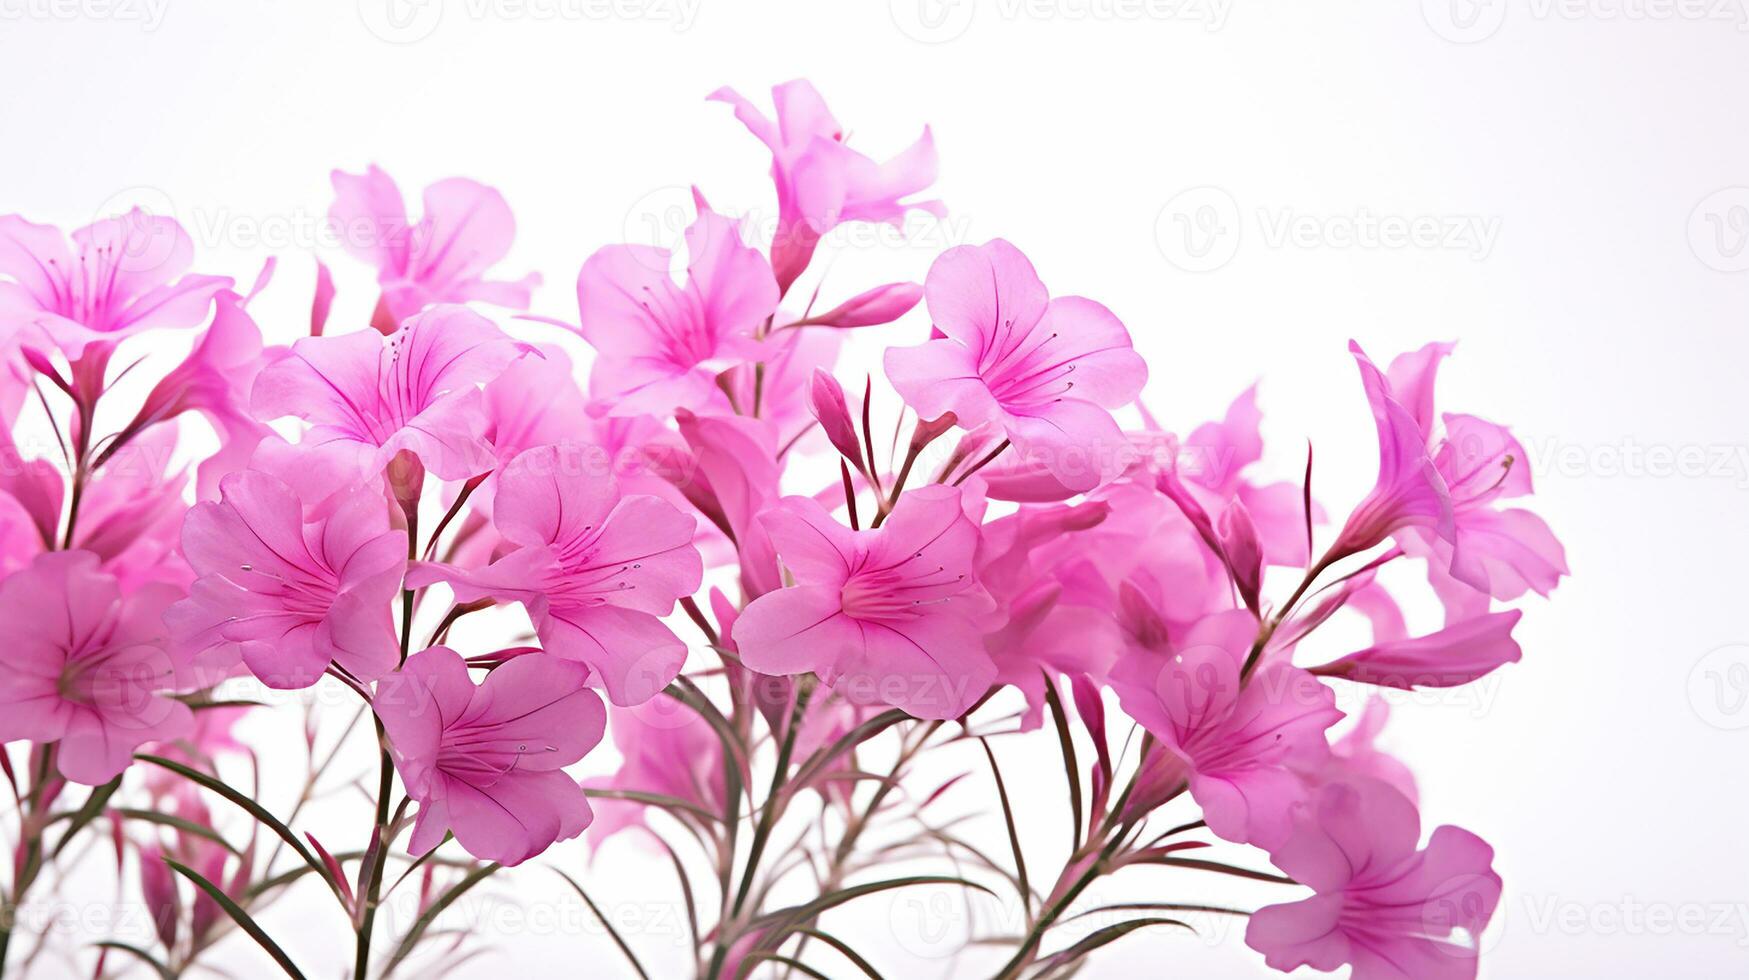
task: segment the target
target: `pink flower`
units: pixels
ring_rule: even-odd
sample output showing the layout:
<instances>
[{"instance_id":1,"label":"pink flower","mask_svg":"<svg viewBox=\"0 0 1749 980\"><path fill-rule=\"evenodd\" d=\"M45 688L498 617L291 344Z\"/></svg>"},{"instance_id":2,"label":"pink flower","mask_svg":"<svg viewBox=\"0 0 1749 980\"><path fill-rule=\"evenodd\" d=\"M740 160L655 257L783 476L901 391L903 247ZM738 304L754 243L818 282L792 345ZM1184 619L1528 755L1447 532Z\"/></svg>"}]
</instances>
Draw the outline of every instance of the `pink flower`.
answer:
<instances>
[{"instance_id":1,"label":"pink flower","mask_svg":"<svg viewBox=\"0 0 1749 980\"><path fill-rule=\"evenodd\" d=\"M668 475L691 504L735 544L743 593L751 599L781 587L775 550L759 514L779 500L780 469L772 426L764 420L739 416L697 416L682 411L676 421L691 454Z\"/></svg>"},{"instance_id":2,"label":"pink flower","mask_svg":"<svg viewBox=\"0 0 1749 980\"><path fill-rule=\"evenodd\" d=\"M221 480L220 501L195 504L184 521L182 551L198 576L188 598L171 607L165 619L180 647L196 657L210 684L240 660L270 688L300 688L314 684L331 664L362 680L371 680L394 668L399 655L389 604L399 591L407 553L406 531L391 527L387 505L380 494L363 489L348 493L328 517L305 523L303 503L287 484L265 473L249 469Z\"/></svg>"},{"instance_id":3,"label":"pink flower","mask_svg":"<svg viewBox=\"0 0 1749 980\"><path fill-rule=\"evenodd\" d=\"M965 515L959 491L938 485L908 491L879 530L854 532L837 524L820 505L806 498L789 497L760 518L797 585L767 593L749 604L735 624L733 637L748 667L769 675L815 672L853 702L883 701L923 718L956 718L986 693L997 671L983 648L982 633L993 604L976 582L974 560L979 527Z\"/></svg>"},{"instance_id":4,"label":"pink flower","mask_svg":"<svg viewBox=\"0 0 1749 980\"><path fill-rule=\"evenodd\" d=\"M388 175L372 164L362 176L335 171L330 175L337 195L329 213L349 254L377 267L382 296L377 325L384 334L430 304L478 301L513 309L525 309L540 277L533 273L518 281L486 280L486 273L509 253L515 234L514 218L499 191L466 178L449 178L430 185L423 193L423 213L417 224L410 224L400 190Z\"/></svg>"},{"instance_id":5,"label":"pink flower","mask_svg":"<svg viewBox=\"0 0 1749 980\"><path fill-rule=\"evenodd\" d=\"M671 414L677 407L697 410L724 399L716 387L715 376L739 360L758 359L759 347L751 338L775 311L779 293L767 261L757 251L744 245L733 222L702 207L685 236L689 258L685 285L676 285L669 273L669 253L663 249L632 244L602 247L583 264L577 283L581 335L599 352L591 376L591 394L609 400L613 414Z\"/></svg>"},{"instance_id":6,"label":"pink flower","mask_svg":"<svg viewBox=\"0 0 1749 980\"><path fill-rule=\"evenodd\" d=\"M136 208L123 216L99 221L71 233L72 249L57 228L33 224L16 215L0 216L0 337L35 326L71 359L78 359L87 344L96 341L115 341L147 329L191 327L203 320L215 293L231 286L230 278L183 274L193 262L193 243L173 218L150 216Z\"/></svg>"},{"instance_id":7,"label":"pink flower","mask_svg":"<svg viewBox=\"0 0 1749 980\"><path fill-rule=\"evenodd\" d=\"M937 201L912 202L903 199L926 190L936 179L937 159L928 127L915 144L883 164L847 147L843 130L810 82L797 80L773 87L775 123L732 89L720 88L708 98L731 105L738 120L772 152L772 173L779 204L778 225L771 252L778 283L785 291L808 265L820 237L844 221L901 222L906 212L917 209L939 216L946 212Z\"/></svg>"},{"instance_id":8,"label":"pink flower","mask_svg":"<svg viewBox=\"0 0 1749 980\"><path fill-rule=\"evenodd\" d=\"M387 734L392 757L410 796L420 804L409 846L410 854L422 855L436 847L450 831L465 850L479 858L513 866L539 854L555 842L578 836L592 819L582 787L560 768L578 761L601 740L606 715L601 701L587 686L588 670L579 664L540 654L519 655L495 669L476 687L462 658L449 648L434 647L416 654L381 682L372 705Z\"/></svg>"},{"instance_id":9,"label":"pink flower","mask_svg":"<svg viewBox=\"0 0 1749 980\"><path fill-rule=\"evenodd\" d=\"M212 499L221 476L244 468L258 443L272 431L252 416L249 406L251 389L264 361L260 331L243 307L241 298L227 291L218 294L213 322L185 360L169 372L151 389L133 420L117 440L124 441L140 431L193 410L204 416L220 438L219 449L200 463L196 491L202 499Z\"/></svg>"},{"instance_id":10,"label":"pink flower","mask_svg":"<svg viewBox=\"0 0 1749 980\"><path fill-rule=\"evenodd\" d=\"M1410 527L1423 527L1447 541L1453 536L1452 504L1447 484L1428 455L1425 437L1413 414L1393 397L1388 381L1355 342L1349 344L1358 364L1364 387L1377 429L1380 446L1380 469L1374 488L1351 514L1329 553L1328 561L1365 551L1396 533Z\"/></svg>"},{"instance_id":11,"label":"pink flower","mask_svg":"<svg viewBox=\"0 0 1749 980\"><path fill-rule=\"evenodd\" d=\"M1172 653L1131 652L1112 671L1112 683L1126 712L1156 736L1190 768L1189 788L1212 832L1226 839L1268 846L1282 841L1290 830L1294 807L1304 796L1304 783L1289 765L1327 754L1324 731L1342 718L1331 691L1306 672L1283 662L1267 662L1248 679L1240 674L1259 626L1248 611L1234 610L1204 619L1173 644Z\"/></svg>"},{"instance_id":12,"label":"pink flower","mask_svg":"<svg viewBox=\"0 0 1749 980\"><path fill-rule=\"evenodd\" d=\"M1353 980L1472 980L1477 970L1476 940L1494 913L1503 885L1491 866L1493 850L1475 835L1448 825L1434 831L1425 848L1417 850L1421 829L1415 806L1390 786L1367 779L1323 787L1290 838L1271 854L1280 870L1312 888L1316 895L1303 901L1265 907L1252 915L1246 933L1246 944L1264 954L1269 967L1286 972L1303 965L1327 972L1351 964Z\"/></svg>"},{"instance_id":13,"label":"pink flower","mask_svg":"<svg viewBox=\"0 0 1749 980\"><path fill-rule=\"evenodd\" d=\"M263 370L253 386L253 410L263 421L291 414L313 424L297 447L310 483L299 488L313 495L315 489L344 490L378 475L399 451L412 452L431 473L444 480L464 479L491 468L492 460L478 386L496 377L526 350L481 316L459 306L438 306L410 318L402 328L386 338L369 331L299 339L286 354Z\"/></svg>"},{"instance_id":14,"label":"pink flower","mask_svg":"<svg viewBox=\"0 0 1749 980\"><path fill-rule=\"evenodd\" d=\"M998 668L997 682L1017 687L1026 697L1028 707L1022 726L1031 728L1043 722L1047 676L1062 675L1103 680L1123 643L1122 632L1104 599L1109 595L1103 588L1089 589L1084 579L1089 573L1080 555L1108 539L1094 537L1113 509L1102 500L1073 505L1024 506L1016 513L983 525L978 563L980 581L1007 613L1007 622L984 638L985 648Z\"/></svg>"},{"instance_id":15,"label":"pink flower","mask_svg":"<svg viewBox=\"0 0 1749 980\"><path fill-rule=\"evenodd\" d=\"M1146 381L1147 369L1121 323L1105 307L1079 296L1051 298L1028 260L1008 242L998 239L980 247L960 246L937 258L925 279L926 302L937 329L946 336L916 347L888 349L884 360L888 378L921 418L933 419L951 411L967 429L986 422L997 424L1023 454L1037 455L1053 476L1069 488L1085 492L1116 473L1128 459L1129 445L1108 410L1132 402Z\"/></svg>"},{"instance_id":16,"label":"pink flower","mask_svg":"<svg viewBox=\"0 0 1749 980\"><path fill-rule=\"evenodd\" d=\"M105 570L117 576L124 592L130 593L147 583L156 582L185 586L188 581L187 569L175 554L179 531L187 506L184 498L185 474L165 472L176 449L177 435L173 427L162 427L137 438L102 464L84 490L73 545L98 555Z\"/></svg>"},{"instance_id":17,"label":"pink flower","mask_svg":"<svg viewBox=\"0 0 1749 980\"><path fill-rule=\"evenodd\" d=\"M917 305L923 295L922 288L915 283L899 282L875 287L865 291L824 313L812 314L786 325L790 328L802 326L819 326L837 328L851 328L888 324L898 319Z\"/></svg>"},{"instance_id":18,"label":"pink flower","mask_svg":"<svg viewBox=\"0 0 1749 980\"><path fill-rule=\"evenodd\" d=\"M1470 415L1446 413L1437 427L1434 420L1434 387L1438 365L1451 350L1451 344L1431 344L1395 358L1388 371L1391 392L1412 409L1435 467L1446 484L1453 512L1453 533L1447 541L1422 529L1410 529L1398 537L1406 552L1423 555L1468 587L1502 600L1516 599L1529 590L1546 596L1567 572L1563 548L1543 520L1526 509L1499 509L1497 501L1531 494L1532 483L1524 449L1506 427Z\"/></svg>"},{"instance_id":19,"label":"pink flower","mask_svg":"<svg viewBox=\"0 0 1749 980\"><path fill-rule=\"evenodd\" d=\"M697 590L702 578L702 560L692 542L696 521L662 499L645 495L622 496L611 473L589 465L587 458L544 446L522 453L500 471L493 521L510 550L487 567L470 569L421 562L408 577L409 588L447 580L462 603L488 597L520 602L527 608L546 651L589 666L616 705L632 705L651 699L674 679L686 659L686 645L657 618L673 611L676 600Z\"/></svg>"},{"instance_id":20,"label":"pink flower","mask_svg":"<svg viewBox=\"0 0 1749 980\"><path fill-rule=\"evenodd\" d=\"M1522 615L1518 609L1483 614L1448 625L1443 629L1426 636L1382 642L1315 669L1317 674L1407 690L1426 687L1454 687L1486 675L1503 664L1518 662L1522 651L1510 634Z\"/></svg>"},{"instance_id":21,"label":"pink flower","mask_svg":"<svg viewBox=\"0 0 1749 980\"><path fill-rule=\"evenodd\" d=\"M146 588L124 598L115 577L101 570L96 556L82 550L42 554L30 566L0 581L0 620L8 625L8 669L0 674L0 742L26 739L40 743L59 741L58 765L66 779L90 785L104 784L128 767L135 749L144 743L183 735L192 728L192 712L181 703L161 695L175 684L177 664L166 648L161 618L175 591L165 586Z\"/></svg>"}]
</instances>

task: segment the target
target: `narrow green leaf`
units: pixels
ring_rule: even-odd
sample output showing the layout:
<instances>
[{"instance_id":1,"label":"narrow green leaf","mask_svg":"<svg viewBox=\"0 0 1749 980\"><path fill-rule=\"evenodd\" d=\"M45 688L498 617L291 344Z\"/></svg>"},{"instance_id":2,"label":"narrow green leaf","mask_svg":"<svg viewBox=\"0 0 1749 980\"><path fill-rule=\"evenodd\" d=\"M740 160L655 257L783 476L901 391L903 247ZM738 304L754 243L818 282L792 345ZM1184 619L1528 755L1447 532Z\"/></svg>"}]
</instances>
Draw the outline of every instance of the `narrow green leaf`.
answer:
<instances>
[{"instance_id":1,"label":"narrow green leaf","mask_svg":"<svg viewBox=\"0 0 1749 980\"><path fill-rule=\"evenodd\" d=\"M1183 912L1196 912L1247 917L1253 913L1248 911L1226 907L1194 904L1138 902L1103 905L1063 917L1060 921L1067 922L1112 912L1130 911Z\"/></svg>"},{"instance_id":2,"label":"narrow green leaf","mask_svg":"<svg viewBox=\"0 0 1749 980\"><path fill-rule=\"evenodd\" d=\"M785 908L756 917L752 922L752 926L763 928L779 923L811 920L829 910L861 897L878 892L926 884L951 884L979 891L997 897L989 888L961 877L934 875L922 875L884 880L846 887L802 904Z\"/></svg>"},{"instance_id":3,"label":"narrow green leaf","mask_svg":"<svg viewBox=\"0 0 1749 980\"><path fill-rule=\"evenodd\" d=\"M218 794L246 811L260 823L266 826L289 845L329 886L338 901L345 907L339 886L329 875L326 868L292 831L257 802L215 777L169 759L143 753L136 755L136 759L168 769Z\"/></svg>"},{"instance_id":4,"label":"narrow green leaf","mask_svg":"<svg viewBox=\"0 0 1749 980\"><path fill-rule=\"evenodd\" d=\"M101 948L119 950L127 953L149 966L164 980L176 980L176 976L169 966L158 960L149 952L138 947L117 941L100 941L93 945Z\"/></svg>"},{"instance_id":5,"label":"narrow green leaf","mask_svg":"<svg viewBox=\"0 0 1749 980\"><path fill-rule=\"evenodd\" d=\"M79 832L101 814L106 804L120 786L121 776L119 776L105 784L93 788L81 808L73 814L68 827L59 841L50 853L50 858L58 857Z\"/></svg>"},{"instance_id":6,"label":"narrow green leaf","mask_svg":"<svg viewBox=\"0 0 1749 980\"><path fill-rule=\"evenodd\" d=\"M467 891L499 869L501 865L494 862L475 869L436 899L428 909L416 920L392 955L382 972L382 977L387 977L415 948L425 932L436 918Z\"/></svg>"},{"instance_id":7,"label":"narrow green leaf","mask_svg":"<svg viewBox=\"0 0 1749 980\"><path fill-rule=\"evenodd\" d=\"M1096 950L1142 928L1159 925L1177 926L1193 933L1194 929L1184 922L1166 918L1143 918L1116 924L1102 928L1084 937L1069 947L1045 960L1036 976L1042 978L1079 960Z\"/></svg>"},{"instance_id":8,"label":"narrow green leaf","mask_svg":"<svg viewBox=\"0 0 1749 980\"><path fill-rule=\"evenodd\" d=\"M172 814L123 807L114 811L126 819L156 824L173 828L178 831L196 836L217 844L234 855L240 855L241 851L211 828Z\"/></svg>"},{"instance_id":9,"label":"narrow green leaf","mask_svg":"<svg viewBox=\"0 0 1749 980\"><path fill-rule=\"evenodd\" d=\"M582 900L606 930L609 936L618 947L636 972L644 980L649 980L649 975L628 944L578 882L565 872L555 867L553 871L566 881Z\"/></svg>"},{"instance_id":10,"label":"narrow green leaf","mask_svg":"<svg viewBox=\"0 0 1749 980\"><path fill-rule=\"evenodd\" d=\"M821 771L832 765L840 756L910 716L899 710L893 709L871 718L844 735L829 746L817 751L800 766L792 783L798 786L806 786Z\"/></svg>"},{"instance_id":11,"label":"narrow green leaf","mask_svg":"<svg viewBox=\"0 0 1749 980\"><path fill-rule=\"evenodd\" d=\"M1083 804L1078 762L1064 706L1056 689L1056 681L1047 673L1045 677L1045 690L1047 703L1050 708L1061 749L1068 786L1072 813L1072 842L1070 853L1074 853L1080 848L1083 817Z\"/></svg>"},{"instance_id":12,"label":"narrow green leaf","mask_svg":"<svg viewBox=\"0 0 1749 980\"><path fill-rule=\"evenodd\" d=\"M1167 866L1210 871L1258 881L1286 884L1299 884L1294 879L1282 876L1200 859L1161 856L1137 861L1137 865L1150 865Z\"/></svg>"},{"instance_id":13,"label":"narrow green leaf","mask_svg":"<svg viewBox=\"0 0 1749 980\"><path fill-rule=\"evenodd\" d=\"M719 815L681 798L654 793L640 791L590 788L585 790L586 795L592 798L601 798L627 801L668 810L677 810L697 817L711 824L720 823L721 819Z\"/></svg>"},{"instance_id":14,"label":"narrow green leaf","mask_svg":"<svg viewBox=\"0 0 1749 980\"><path fill-rule=\"evenodd\" d=\"M772 962L782 964L795 971L817 980L832 980L826 975L794 958L770 952L750 954L742 961L736 972L736 980L743 980L750 975L752 968L760 962Z\"/></svg>"},{"instance_id":15,"label":"narrow green leaf","mask_svg":"<svg viewBox=\"0 0 1749 980\"><path fill-rule=\"evenodd\" d=\"M986 739L980 737L979 741L988 759L995 781L1016 868L1016 873L1024 910L1030 921L1032 893L1029 884L1023 849L1018 838L1017 827L1002 774L993 752Z\"/></svg>"},{"instance_id":16,"label":"narrow green leaf","mask_svg":"<svg viewBox=\"0 0 1749 980\"><path fill-rule=\"evenodd\" d=\"M245 910L239 906L221 889L188 867L168 858L164 858L165 863L173 870L187 878L224 910L230 918L264 949L288 975L296 980L304 980L304 976L285 952L268 935Z\"/></svg>"},{"instance_id":17,"label":"narrow green leaf","mask_svg":"<svg viewBox=\"0 0 1749 980\"><path fill-rule=\"evenodd\" d=\"M806 928L799 930L801 934L815 938L830 946L855 965L872 980L882 980L881 974L862 956L841 940L830 934L815 928Z\"/></svg>"}]
</instances>

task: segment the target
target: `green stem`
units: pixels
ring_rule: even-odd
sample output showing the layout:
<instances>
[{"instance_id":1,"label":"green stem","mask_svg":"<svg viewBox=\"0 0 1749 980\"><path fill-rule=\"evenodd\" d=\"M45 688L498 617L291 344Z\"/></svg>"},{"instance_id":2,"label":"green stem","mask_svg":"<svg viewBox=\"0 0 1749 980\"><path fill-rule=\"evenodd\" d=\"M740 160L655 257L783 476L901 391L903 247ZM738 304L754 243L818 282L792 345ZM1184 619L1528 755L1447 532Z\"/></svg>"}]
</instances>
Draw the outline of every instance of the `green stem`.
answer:
<instances>
[{"instance_id":1,"label":"green stem","mask_svg":"<svg viewBox=\"0 0 1749 980\"><path fill-rule=\"evenodd\" d=\"M774 826L778 809L777 798L785 783L802 717L811 694L811 687L799 686L779 752L771 783L756 827L747 862L733 902L724 921L719 923L717 944L712 956L707 975L712 980L719 979L731 942L729 925L740 916L757 874L763 854Z\"/></svg>"},{"instance_id":2,"label":"green stem","mask_svg":"<svg viewBox=\"0 0 1749 980\"><path fill-rule=\"evenodd\" d=\"M392 792L393 762L386 748L381 753L381 769L375 821L375 852L366 894L359 897L364 903L358 932L353 980L366 980L368 970L374 921L381 891L381 883L385 873L386 860L390 845L388 830L390 809L389 802ZM379 720L376 726L380 740L385 736Z\"/></svg>"}]
</instances>

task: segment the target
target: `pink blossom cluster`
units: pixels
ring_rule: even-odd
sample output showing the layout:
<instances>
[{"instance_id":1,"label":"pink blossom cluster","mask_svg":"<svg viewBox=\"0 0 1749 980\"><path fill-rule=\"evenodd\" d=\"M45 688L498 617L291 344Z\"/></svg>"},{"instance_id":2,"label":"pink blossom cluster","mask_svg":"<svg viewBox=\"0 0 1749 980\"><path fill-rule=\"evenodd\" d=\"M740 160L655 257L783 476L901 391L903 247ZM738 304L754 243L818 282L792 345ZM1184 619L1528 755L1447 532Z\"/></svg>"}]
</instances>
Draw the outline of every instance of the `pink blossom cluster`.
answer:
<instances>
[{"instance_id":1,"label":"pink blossom cluster","mask_svg":"<svg viewBox=\"0 0 1749 980\"><path fill-rule=\"evenodd\" d=\"M1375 745L1387 713L1380 698L1346 722L1338 693L1462 686L1520 659L1515 599L1552 591L1567 567L1545 522L1510 502L1532 492L1523 449L1504 425L1435 407L1435 378L1453 346L1438 342L1380 363L1350 344L1378 441L1377 483L1329 534L1311 481L1264 482L1256 390L1187 435L1165 430L1142 404L1149 370L1118 313L1089 298L1051 293L1021 248L1002 239L947 249L915 282L841 291L816 262L839 225L939 213L931 135L884 161L862 154L806 81L774 89L775 117L727 88L714 94L769 151L779 217L769 243L698 193L681 252L623 243L580 256L575 319L525 315L542 277L499 278L516 226L500 192L459 177L427 187L417 221L385 172L334 173L332 215L381 287L368 321L332 324L333 280L321 269L310 318L270 347L250 310L272 267L245 293L230 278L199 274L190 237L171 219L134 212L65 234L16 216L0 217L0 411L11 433L48 423L47 452L7 442L0 482L0 616L10 635L0 714L19 820L9 911L76 831L107 813L132 852L162 948L132 952L179 970L235 924L294 973L295 934L271 936L253 919L282 888L271 862L211 831L213 801L267 829L343 906L357 938L356 976L369 972L375 908L405 878L421 883L429 909L448 886L431 857L449 839L490 874L590 830L590 847L630 829L670 849L695 836L715 865L687 898L715 914L695 926L699 975L730 978L793 960L857 883L904 887L860 834L906 796L914 819L952 788L916 785L910 762L982 739L1014 850L964 887L1014 886L1028 928L1003 951L1002 978L1051 974L1109 942L1057 944L1065 909L1097 878L1149 863L1242 875L1297 894L1251 911L1244 941L1277 970L1352 968L1355 979L1470 977L1502 887L1486 842L1450 825L1424 835L1411 770ZM369 706L383 761L373 818L348 854L297 833L220 777L248 747L232 733L250 682L281 690L338 684ZM1064 766L1076 838L1057 875L1029 880L990 738L1021 734L1029 768ZM811 903L779 905L775 829L810 805L831 829ZM1415 636L1379 574L1412 565L1444 608L1444 625ZM126 410L113 394L189 330L193 348ZM1311 636L1345 610L1371 635L1363 649L1330 651ZM495 606L528 632L481 642L468 617ZM196 418L217 438L197 459L178 449ZM885 780L865 769L883 737L899 761ZM598 750L612 771L582 779L567 769ZM885 343L879 362L848 363L843 346ZM93 787L83 805L60 804L67 781ZM809 954L861 955L816 937ZM1182 856L1217 847L1241 863ZM566 880L599 891L585 867Z\"/></svg>"}]
</instances>

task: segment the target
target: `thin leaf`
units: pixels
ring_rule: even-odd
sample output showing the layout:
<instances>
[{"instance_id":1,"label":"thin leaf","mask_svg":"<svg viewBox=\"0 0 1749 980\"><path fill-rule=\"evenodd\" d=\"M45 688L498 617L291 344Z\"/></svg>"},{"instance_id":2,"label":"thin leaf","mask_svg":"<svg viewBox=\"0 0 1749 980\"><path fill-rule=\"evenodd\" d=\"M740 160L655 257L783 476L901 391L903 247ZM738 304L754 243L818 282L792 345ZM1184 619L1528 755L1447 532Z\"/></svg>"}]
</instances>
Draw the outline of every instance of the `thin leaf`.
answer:
<instances>
[{"instance_id":1,"label":"thin leaf","mask_svg":"<svg viewBox=\"0 0 1749 980\"><path fill-rule=\"evenodd\" d=\"M1134 862L1139 864L1178 867L1222 873L1252 880L1285 884L1299 884L1294 879L1282 876L1200 859L1161 856Z\"/></svg>"},{"instance_id":2,"label":"thin leaf","mask_svg":"<svg viewBox=\"0 0 1749 980\"><path fill-rule=\"evenodd\" d=\"M289 957L248 914L221 889L188 867L168 858L164 858L165 863L173 870L187 878L224 910L230 918L264 949L288 975L298 980L304 980L304 976Z\"/></svg>"},{"instance_id":3,"label":"thin leaf","mask_svg":"<svg viewBox=\"0 0 1749 980\"><path fill-rule=\"evenodd\" d=\"M332 880L325 866L297 837L294 833L257 802L215 777L169 759L143 753L136 755L136 759L168 769L218 794L246 811L260 823L268 827L291 847L327 883L337 899L345 905L338 883Z\"/></svg>"},{"instance_id":4,"label":"thin leaf","mask_svg":"<svg viewBox=\"0 0 1749 980\"><path fill-rule=\"evenodd\" d=\"M420 915L406 934L382 971L382 976L387 977L414 950L422 936L436 918L467 891L499 869L501 865L494 862L475 869L440 896Z\"/></svg>"},{"instance_id":5,"label":"thin leaf","mask_svg":"<svg viewBox=\"0 0 1749 980\"><path fill-rule=\"evenodd\" d=\"M101 948L119 950L127 953L149 966L164 980L176 980L176 975L169 966L158 960L149 952L141 948L121 942L112 940L98 942L93 945Z\"/></svg>"},{"instance_id":6,"label":"thin leaf","mask_svg":"<svg viewBox=\"0 0 1749 980\"><path fill-rule=\"evenodd\" d=\"M1088 917L1112 912L1133 911L1149 911L1194 912L1249 917L1252 912L1227 907L1193 904L1138 902L1110 904L1096 907L1064 917L1059 921L1064 923Z\"/></svg>"},{"instance_id":7,"label":"thin leaf","mask_svg":"<svg viewBox=\"0 0 1749 980\"><path fill-rule=\"evenodd\" d=\"M989 888L961 877L934 875L923 875L884 880L847 887L819 897L809 902L757 916L750 925L762 929L781 922L812 920L827 911L856 899L873 893L926 884L951 884L983 892L993 897L998 897Z\"/></svg>"},{"instance_id":8,"label":"thin leaf","mask_svg":"<svg viewBox=\"0 0 1749 980\"><path fill-rule=\"evenodd\" d=\"M863 957L845 943L830 934L814 928L806 928L799 930L801 934L815 938L832 947L855 965L872 980L882 980L881 974Z\"/></svg>"},{"instance_id":9,"label":"thin leaf","mask_svg":"<svg viewBox=\"0 0 1749 980\"><path fill-rule=\"evenodd\" d=\"M748 977L753 966L760 962L770 962L779 963L816 980L832 980L828 976L794 958L771 952L763 952L749 955L741 963L736 972L737 980Z\"/></svg>"},{"instance_id":10,"label":"thin leaf","mask_svg":"<svg viewBox=\"0 0 1749 980\"><path fill-rule=\"evenodd\" d=\"M64 834L50 853L51 859L59 856L76 835L80 831L101 814L108 801L119 788L121 780L119 774L116 778L105 784L93 788L81 808L72 815L70 823Z\"/></svg>"},{"instance_id":11,"label":"thin leaf","mask_svg":"<svg viewBox=\"0 0 1749 980\"><path fill-rule=\"evenodd\" d=\"M677 810L694 816L712 824L721 823L721 816L695 804L680 798L666 795L641 791L589 788L584 791L588 797L628 801L667 810Z\"/></svg>"},{"instance_id":12,"label":"thin leaf","mask_svg":"<svg viewBox=\"0 0 1749 980\"><path fill-rule=\"evenodd\" d=\"M1139 929L1159 925L1166 925L1184 928L1194 934L1195 930L1186 923L1169 918L1144 918L1116 924L1102 928L1084 937L1069 947L1045 960L1037 976L1042 977L1077 961L1099 948L1109 944Z\"/></svg>"},{"instance_id":13,"label":"thin leaf","mask_svg":"<svg viewBox=\"0 0 1749 980\"><path fill-rule=\"evenodd\" d=\"M856 727L829 746L816 752L799 767L795 777L791 781L792 786L807 786L816 775L834 762L838 757L896 724L909 718L904 712L894 709L876 716Z\"/></svg>"},{"instance_id":14,"label":"thin leaf","mask_svg":"<svg viewBox=\"0 0 1749 980\"><path fill-rule=\"evenodd\" d=\"M643 980L649 980L649 975L628 944L578 882L561 869L554 867L553 871L566 881L582 900L592 913L601 923L612 940L624 955L633 968Z\"/></svg>"},{"instance_id":15,"label":"thin leaf","mask_svg":"<svg viewBox=\"0 0 1749 980\"><path fill-rule=\"evenodd\" d=\"M127 819L167 826L181 832L197 836L219 845L232 854L240 856L242 852L210 827L170 814L153 811L130 808L117 808L114 812Z\"/></svg>"},{"instance_id":16,"label":"thin leaf","mask_svg":"<svg viewBox=\"0 0 1749 980\"><path fill-rule=\"evenodd\" d=\"M1083 818L1083 805L1078 763L1064 706L1056 689L1055 681L1047 673L1044 678L1046 699L1051 711L1062 754L1070 798L1073 822L1070 853L1074 853L1080 847Z\"/></svg>"},{"instance_id":17,"label":"thin leaf","mask_svg":"<svg viewBox=\"0 0 1749 980\"><path fill-rule=\"evenodd\" d=\"M989 762L995 781L1015 864L1023 906L1022 910L1030 922L1031 912L1031 894L1023 849L1018 837L1016 824L1003 777L993 752L986 739L979 738Z\"/></svg>"}]
</instances>

